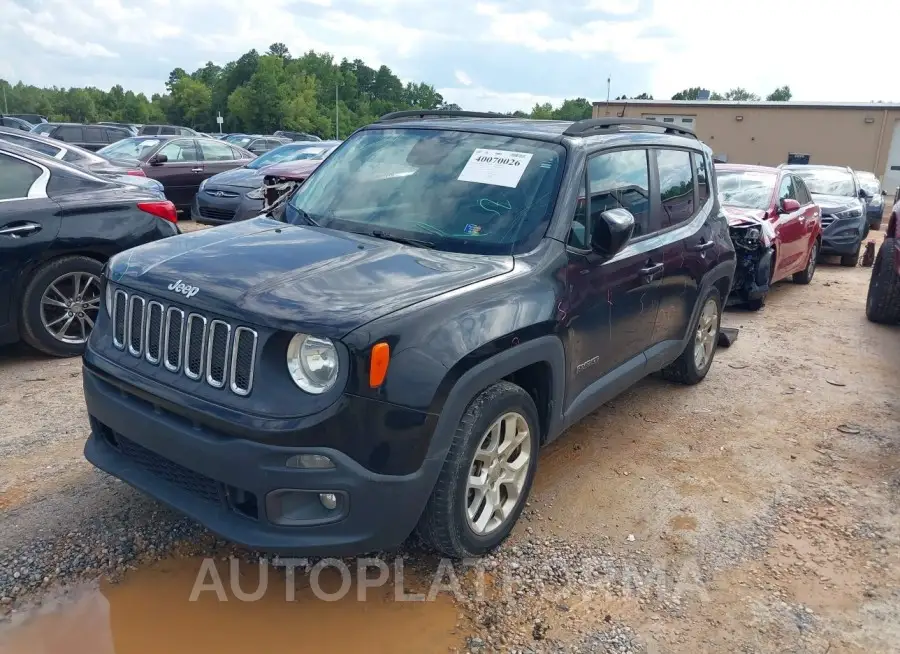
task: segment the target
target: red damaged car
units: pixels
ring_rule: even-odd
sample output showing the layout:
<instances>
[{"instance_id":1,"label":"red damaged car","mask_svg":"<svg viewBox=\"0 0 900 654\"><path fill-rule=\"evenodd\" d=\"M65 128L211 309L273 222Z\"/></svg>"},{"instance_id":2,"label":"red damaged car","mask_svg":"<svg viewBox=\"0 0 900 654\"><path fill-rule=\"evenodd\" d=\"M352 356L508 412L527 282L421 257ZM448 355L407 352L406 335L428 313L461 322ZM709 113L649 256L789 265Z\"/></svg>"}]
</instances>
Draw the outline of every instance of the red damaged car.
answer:
<instances>
[{"instance_id":1,"label":"red damaged car","mask_svg":"<svg viewBox=\"0 0 900 654\"><path fill-rule=\"evenodd\" d=\"M821 243L821 211L813 201L803 179L787 170L761 166L726 164L716 164L716 171L721 205L728 218L731 235L738 257L738 265L728 303L743 303L753 310L760 309L772 284L791 276L795 283L808 284L812 280Z\"/></svg>"}]
</instances>

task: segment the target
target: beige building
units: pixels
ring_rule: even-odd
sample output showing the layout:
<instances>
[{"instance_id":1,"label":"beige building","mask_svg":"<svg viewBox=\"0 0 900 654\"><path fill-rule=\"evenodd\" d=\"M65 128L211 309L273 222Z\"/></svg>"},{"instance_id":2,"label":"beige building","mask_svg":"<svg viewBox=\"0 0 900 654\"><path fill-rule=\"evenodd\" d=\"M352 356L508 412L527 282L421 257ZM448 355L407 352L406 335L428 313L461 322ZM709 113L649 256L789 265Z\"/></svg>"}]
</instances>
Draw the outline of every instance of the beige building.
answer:
<instances>
[{"instance_id":1,"label":"beige building","mask_svg":"<svg viewBox=\"0 0 900 654\"><path fill-rule=\"evenodd\" d=\"M771 165L787 162L789 152L809 156L809 163L846 165L858 170L874 172L882 181L884 189L891 195L900 184L900 104L853 104L786 102L673 101L612 101L594 103L593 116L597 118L620 115L647 118L690 128L720 156L724 156L728 162Z\"/></svg>"}]
</instances>

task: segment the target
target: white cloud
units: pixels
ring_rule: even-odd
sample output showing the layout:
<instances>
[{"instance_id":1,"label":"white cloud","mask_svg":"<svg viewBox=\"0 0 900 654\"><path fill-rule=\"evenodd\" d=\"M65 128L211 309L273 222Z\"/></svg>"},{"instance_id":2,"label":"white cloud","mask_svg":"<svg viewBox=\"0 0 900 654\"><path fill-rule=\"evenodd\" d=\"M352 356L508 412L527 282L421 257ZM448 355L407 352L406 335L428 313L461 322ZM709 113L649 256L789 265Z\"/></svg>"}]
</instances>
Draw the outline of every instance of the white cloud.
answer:
<instances>
[{"instance_id":1,"label":"white cloud","mask_svg":"<svg viewBox=\"0 0 900 654\"><path fill-rule=\"evenodd\" d=\"M31 24L21 24L21 30L35 42L46 49L54 51L64 55L82 58L99 57L106 57L111 58L118 57L118 54L99 44L87 41L79 42L65 35L56 33L37 25Z\"/></svg>"},{"instance_id":2,"label":"white cloud","mask_svg":"<svg viewBox=\"0 0 900 654\"><path fill-rule=\"evenodd\" d=\"M462 85L467 87L472 85L472 80L464 71L460 70L456 70L454 74L456 80Z\"/></svg>"},{"instance_id":3,"label":"white cloud","mask_svg":"<svg viewBox=\"0 0 900 654\"><path fill-rule=\"evenodd\" d=\"M640 0L588 0L585 6L586 9L614 15L631 15L638 11L640 4Z\"/></svg>"},{"instance_id":4,"label":"white cloud","mask_svg":"<svg viewBox=\"0 0 900 654\"><path fill-rule=\"evenodd\" d=\"M509 112L519 110L529 111L536 104L550 103L556 105L560 104L564 98L528 93L530 92L500 92L478 87L449 87L437 89L447 102L457 104L466 110L475 111L486 111Z\"/></svg>"}]
</instances>

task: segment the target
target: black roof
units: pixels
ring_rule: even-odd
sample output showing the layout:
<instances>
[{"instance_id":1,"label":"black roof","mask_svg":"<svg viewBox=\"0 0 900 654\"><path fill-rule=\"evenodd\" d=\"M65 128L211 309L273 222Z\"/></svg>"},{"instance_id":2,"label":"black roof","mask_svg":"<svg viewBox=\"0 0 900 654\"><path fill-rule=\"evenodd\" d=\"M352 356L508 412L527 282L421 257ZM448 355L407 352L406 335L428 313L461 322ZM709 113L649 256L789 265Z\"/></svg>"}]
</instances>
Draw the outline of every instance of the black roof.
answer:
<instances>
[{"instance_id":1,"label":"black roof","mask_svg":"<svg viewBox=\"0 0 900 654\"><path fill-rule=\"evenodd\" d=\"M697 140L695 133L688 129L644 119L612 117L574 121L530 119L511 117L502 114L460 111L427 110L397 111L385 115L370 127L383 128L400 126L414 128L477 128L477 131L560 142L565 137L587 137L616 134L641 133L686 137Z\"/></svg>"}]
</instances>

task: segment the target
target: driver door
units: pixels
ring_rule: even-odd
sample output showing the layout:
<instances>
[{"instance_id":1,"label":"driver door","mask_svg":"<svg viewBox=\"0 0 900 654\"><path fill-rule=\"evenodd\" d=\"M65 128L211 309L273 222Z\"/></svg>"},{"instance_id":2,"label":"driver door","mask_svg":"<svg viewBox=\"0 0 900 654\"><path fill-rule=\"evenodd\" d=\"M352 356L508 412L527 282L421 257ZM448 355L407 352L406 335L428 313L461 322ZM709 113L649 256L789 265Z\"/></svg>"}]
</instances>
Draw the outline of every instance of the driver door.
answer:
<instances>
[{"instance_id":1,"label":"driver door","mask_svg":"<svg viewBox=\"0 0 900 654\"><path fill-rule=\"evenodd\" d=\"M186 138L184 139L174 139L167 142L157 151L156 155L165 155L167 159L164 163L151 165L152 176L163 183L166 197L180 209L189 207L204 177L204 165L199 154L196 140Z\"/></svg>"},{"instance_id":2,"label":"driver door","mask_svg":"<svg viewBox=\"0 0 900 654\"><path fill-rule=\"evenodd\" d=\"M805 212L809 207L804 207L799 198L793 175L784 172L779 186L776 204L777 217L773 225L779 240L779 246L780 252L778 252L775 272L773 279L777 280L785 277L805 265L805 256L807 252L805 238L807 233ZM783 214L780 202L785 199L797 200L801 206L799 210Z\"/></svg>"}]
</instances>

